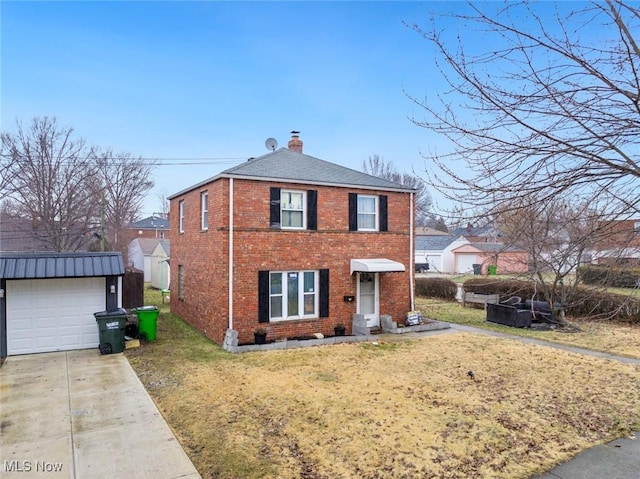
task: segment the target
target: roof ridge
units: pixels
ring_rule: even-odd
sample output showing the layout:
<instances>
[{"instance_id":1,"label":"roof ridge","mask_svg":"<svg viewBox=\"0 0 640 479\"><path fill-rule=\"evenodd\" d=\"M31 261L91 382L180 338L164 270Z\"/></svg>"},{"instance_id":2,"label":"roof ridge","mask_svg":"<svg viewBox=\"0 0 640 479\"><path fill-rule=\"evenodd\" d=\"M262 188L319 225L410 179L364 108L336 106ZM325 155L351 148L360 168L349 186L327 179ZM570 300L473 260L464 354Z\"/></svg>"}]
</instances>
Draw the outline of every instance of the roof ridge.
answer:
<instances>
[{"instance_id":1,"label":"roof ridge","mask_svg":"<svg viewBox=\"0 0 640 479\"><path fill-rule=\"evenodd\" d=\"M247 161L223 171L219 175L255 176L256 178L275 179L287 181L313 181L334 184L347 184L355 186L361 186L396 189L410 191L414 189L387 179L376 176L303 153L299 153L283 147L256 158L251 158ZM264 169L261 163L267 163L269 167Z\"/></svg>"}]
</instances>

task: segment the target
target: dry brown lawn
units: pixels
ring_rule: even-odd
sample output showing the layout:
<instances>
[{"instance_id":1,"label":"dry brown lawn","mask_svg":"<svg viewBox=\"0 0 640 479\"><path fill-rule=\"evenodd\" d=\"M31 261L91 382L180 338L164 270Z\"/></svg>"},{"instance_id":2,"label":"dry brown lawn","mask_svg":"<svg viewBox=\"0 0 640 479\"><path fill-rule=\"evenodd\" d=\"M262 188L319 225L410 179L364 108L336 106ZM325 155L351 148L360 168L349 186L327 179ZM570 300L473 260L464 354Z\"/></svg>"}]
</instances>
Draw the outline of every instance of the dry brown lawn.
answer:
<instances>
[{"instance_id":1,"label":"dry brown lawn","mask_svg":"<svg viewBox=\"0 0 640 479\"><path fill-rule=\"evenodd\" d=\"M444 321L487 329L513 335L530 337L542 340L619 355L636 358L640 358L640 324L624 323L607 320L594 321L575 318L569 318L571 325L570 332L558 331L538 331L530 329L519 329L486 322L486 314L482 308L464 307L458 303L426 298L416 298L416 305L426 316Z\"/></svg>"},{"instance_id":2,"label":"dry brown lawn","mask_svg":"<svg viewBox=\"0 0 640 479\"><path fill-rule=\"evenodd\" d=\"M549 469L591 445L630 433L640 427L640 402L638 398L640 367L479 334L457 333L435 335L407 341L347 344L280 351L230 355L166 312L159 319L159 340L125 353L203 478L528 478Z\"/></svg>"}]
</instances>

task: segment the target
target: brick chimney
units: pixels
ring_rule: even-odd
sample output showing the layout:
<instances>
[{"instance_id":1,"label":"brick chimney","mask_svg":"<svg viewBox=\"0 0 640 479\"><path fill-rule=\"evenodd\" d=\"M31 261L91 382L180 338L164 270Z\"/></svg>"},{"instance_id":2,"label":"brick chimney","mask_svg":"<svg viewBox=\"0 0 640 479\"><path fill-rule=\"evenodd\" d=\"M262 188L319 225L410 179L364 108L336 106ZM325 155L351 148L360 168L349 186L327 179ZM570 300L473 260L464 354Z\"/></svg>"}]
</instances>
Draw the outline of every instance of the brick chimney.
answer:
<instances>
[{"instance_id":1,"label":"brick chimney","mask_svg":"<svg viewBox=\"0 0 640 479\"><path fill-rule=\"evenodd\" d=\"M292 136L291 140L289 140L288 144L288 148L292 151L299 152L297 153L302 153L303 151L303 143L299 138L299 132L297 131L291 131Z\"/></svg>"}]
</instances>

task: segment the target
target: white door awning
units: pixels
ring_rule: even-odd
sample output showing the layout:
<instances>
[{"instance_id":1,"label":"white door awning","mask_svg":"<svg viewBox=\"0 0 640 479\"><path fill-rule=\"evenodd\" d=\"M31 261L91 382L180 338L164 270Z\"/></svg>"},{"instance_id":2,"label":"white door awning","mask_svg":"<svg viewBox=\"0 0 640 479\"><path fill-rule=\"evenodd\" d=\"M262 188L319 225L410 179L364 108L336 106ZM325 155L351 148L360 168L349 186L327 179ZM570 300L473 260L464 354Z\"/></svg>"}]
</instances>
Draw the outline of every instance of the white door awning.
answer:
<instances>
[{"instance_id":1,"label":"white door awning","mask_svg":"<svg viewBox=\"0 0 640 479\"><path fill-rule=\"evenodd\" d=\"M393 272L405 272L406 270L404 264L385 258L372 258L370 259L351 259L351 275L355 272L368 272L372 273Z\"/></svg>"}]
</instances>

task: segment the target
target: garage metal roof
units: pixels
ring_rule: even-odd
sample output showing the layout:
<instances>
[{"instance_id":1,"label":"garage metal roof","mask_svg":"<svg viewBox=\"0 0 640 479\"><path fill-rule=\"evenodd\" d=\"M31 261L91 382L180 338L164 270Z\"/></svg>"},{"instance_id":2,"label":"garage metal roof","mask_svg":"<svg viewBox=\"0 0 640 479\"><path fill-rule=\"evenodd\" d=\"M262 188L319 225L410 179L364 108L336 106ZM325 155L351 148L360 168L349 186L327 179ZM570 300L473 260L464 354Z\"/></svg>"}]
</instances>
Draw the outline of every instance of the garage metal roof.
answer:
<instances>
[{"instance_id":1,"label":"garage metal roof","mask_svg":"<svg viewBox=\"0 0 640 479\"><path fill-rule=\"evenodd\" d=\"M124 266L121 253L117 252L75 252L71 253L1 253L0 258L0 279L26 279L49 278L120 276L124 274Z\"/></svg>"}]
</instances>

